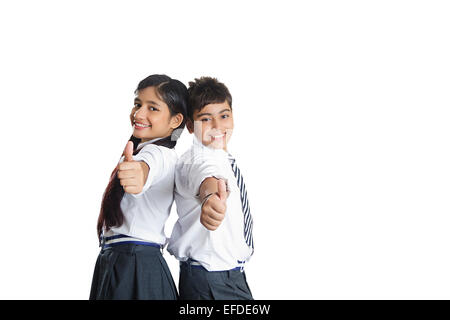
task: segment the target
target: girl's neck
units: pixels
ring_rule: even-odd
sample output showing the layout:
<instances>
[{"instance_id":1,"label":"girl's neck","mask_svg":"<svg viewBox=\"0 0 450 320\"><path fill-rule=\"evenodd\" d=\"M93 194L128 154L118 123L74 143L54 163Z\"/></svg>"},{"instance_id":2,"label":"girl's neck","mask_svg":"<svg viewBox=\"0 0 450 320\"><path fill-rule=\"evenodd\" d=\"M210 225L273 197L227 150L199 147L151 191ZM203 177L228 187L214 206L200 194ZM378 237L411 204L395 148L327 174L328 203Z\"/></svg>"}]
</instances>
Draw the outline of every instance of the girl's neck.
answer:
<instances>
[{"instance_id":1,"label":"girl's neck","mask_svg":"<svg viewBox=\"0 0 450 320\"><path fill-rule=\"evenodd\" d=\"M148 144L152 143L161 139L166 138L164 137L160 137L156 138L144 141L139 143L137 147L137 149L139 149Z\"/></svg>"}]
</instances>

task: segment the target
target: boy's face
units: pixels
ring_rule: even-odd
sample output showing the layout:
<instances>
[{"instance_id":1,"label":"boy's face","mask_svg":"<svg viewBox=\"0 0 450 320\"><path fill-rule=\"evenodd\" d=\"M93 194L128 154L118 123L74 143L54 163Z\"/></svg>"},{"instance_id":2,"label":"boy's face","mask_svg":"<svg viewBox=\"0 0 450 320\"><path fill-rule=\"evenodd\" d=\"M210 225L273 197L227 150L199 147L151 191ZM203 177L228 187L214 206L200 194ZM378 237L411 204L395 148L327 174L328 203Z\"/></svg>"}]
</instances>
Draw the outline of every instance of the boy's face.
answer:
<instances>
[{"instance_id":1,"label":"boy's face","mask_svg":"<svg viewBox=\"0 0 450 320\"><path fill-rule=\"evenodd\" d=\"M200 110L194 111L193 116L194 124L188 120L187 127L190 133L194 133L199 141L201 141L203 145L216 149L222 149L227 151L227 144L231 136L234 127L232 110L227 101L220 103L208 104Z\"/></svg>"}]
</instances>

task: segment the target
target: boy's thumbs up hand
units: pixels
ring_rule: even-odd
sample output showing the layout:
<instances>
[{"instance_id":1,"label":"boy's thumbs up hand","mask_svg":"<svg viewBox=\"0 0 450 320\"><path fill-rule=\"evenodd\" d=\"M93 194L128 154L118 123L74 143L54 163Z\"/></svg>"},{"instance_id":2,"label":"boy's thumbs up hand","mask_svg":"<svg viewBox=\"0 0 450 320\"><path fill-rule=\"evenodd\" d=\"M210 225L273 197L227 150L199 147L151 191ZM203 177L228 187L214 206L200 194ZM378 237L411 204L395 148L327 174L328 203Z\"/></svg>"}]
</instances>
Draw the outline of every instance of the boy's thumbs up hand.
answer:
<instances>
[{"instance_id":1,"label":"boy's thumbs up hand","mask_svg":"<svg viewBox=\"0 0 450 320\"><path fill-rule=\"evenodd\" d=\"M118 177L123 188L125 192L133 194L138 194L142 191L148 176L149 168L145 162L141 161L135 161L132 156L133 156L133 143L129 140L123 152L124 157L124 161L118 165Z\"/></svg>"},{"instance_id":2,"label":"boy's thumbs up hand","mask_svg":"<svg viewBox=\"0 0 450 320\"><path fill-rule=\"evenodd\" d=\"M209 230L213 231L217 229L220 225L225 217L226 209L226 201L228 196L226 188L226 185L224 180L219 179L217 182L217 192L212 194L208 196L203 199L202 212L201 210L200 222Z\"/></svg>"}]
</instances>

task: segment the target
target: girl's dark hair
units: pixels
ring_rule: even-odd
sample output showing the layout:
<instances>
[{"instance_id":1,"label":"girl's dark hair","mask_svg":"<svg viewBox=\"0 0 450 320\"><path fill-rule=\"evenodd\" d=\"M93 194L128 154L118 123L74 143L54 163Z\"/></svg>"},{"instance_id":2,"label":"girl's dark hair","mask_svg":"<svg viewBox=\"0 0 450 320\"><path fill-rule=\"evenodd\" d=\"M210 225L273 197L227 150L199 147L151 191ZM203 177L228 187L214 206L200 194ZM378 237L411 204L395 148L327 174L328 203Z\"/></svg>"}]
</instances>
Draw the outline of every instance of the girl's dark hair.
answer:
<instances>
[{"instance_id":1,"label":"girl's dark hair","mask_svg":"<svg viewBox=\"0 0 450 320\"><path fill-rule=\"evenodd\" d=\"M232 97L227 87L223 83L219 82L216 78L208 77L201 77L199 78L195 78L193 82L189 82L188 95L188 107L189 105L187 117L191 120L193 120L193 114L195 110L199 111L208 104L228 102L231 109L232 105Z\"/></svg>"},{"instance_id":2,"label":"girl's dark hair","mask_svg":"<svg viewBox=\"0 0 450 320\"><path fill-rule=\"evenodd\" d=\"M156 141L152 144L163 146L169 148L174 148L177 140L180 136L185 125L187 113L187 87L181 82L164 75L152 75L139 82L135 94L148 87L155 87L156 91L160 99L166 103L172 117L180 112L183 116L183 122L174 130L171 135ZM117 175L118 171L118 164L111 174L110 180L104 192L97 224L97 232L100 240L103 228L107 231L112 227L118 227L123 224L124 216L122 211L120 205L124 192ZM141 139L131 136L129 140L133 142L133 155L138 153L137 147ZM130 119L133 126L134 123L134 114L137 109L136 107L131 110Z\"/></svg>"}]
</instances>

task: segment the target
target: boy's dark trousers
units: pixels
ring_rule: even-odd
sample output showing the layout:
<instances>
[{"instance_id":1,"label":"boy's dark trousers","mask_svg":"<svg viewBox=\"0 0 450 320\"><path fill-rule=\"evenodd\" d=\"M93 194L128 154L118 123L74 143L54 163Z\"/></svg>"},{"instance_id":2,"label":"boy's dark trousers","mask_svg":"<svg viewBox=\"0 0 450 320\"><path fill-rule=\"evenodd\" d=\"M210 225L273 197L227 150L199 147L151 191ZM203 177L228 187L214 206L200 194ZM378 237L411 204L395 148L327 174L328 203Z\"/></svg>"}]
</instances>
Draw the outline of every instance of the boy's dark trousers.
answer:
<instances>
[{"instance_id":1,"label":"boy's dark trousers","mask_svg":"<svg viewBox=\"0 0 450 320\"><path fill-rule=\"evenodd\" d=\"M208 272L205 268L196 265L192 265L188 262L180 262L179 292L181 300L254 300L246 280L245 272L241 272L240 270L218 271L212 271Z\"/></svg>"}]
</instances>

